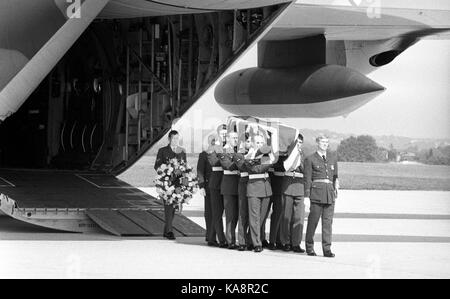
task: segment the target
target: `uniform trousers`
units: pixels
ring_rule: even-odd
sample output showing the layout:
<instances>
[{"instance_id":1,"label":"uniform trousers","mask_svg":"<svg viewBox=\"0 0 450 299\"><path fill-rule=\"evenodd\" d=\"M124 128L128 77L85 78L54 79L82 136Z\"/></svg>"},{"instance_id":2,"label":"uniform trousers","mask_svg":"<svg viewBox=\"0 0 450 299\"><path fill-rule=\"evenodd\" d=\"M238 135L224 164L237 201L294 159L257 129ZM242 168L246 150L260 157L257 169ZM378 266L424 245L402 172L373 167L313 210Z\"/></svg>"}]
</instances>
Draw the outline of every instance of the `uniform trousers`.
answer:
<instances>
[{"instance_id":1,"label":"uniform trousers","mask_svg":"<svg viewBox=\"0 0 450 299\"><path fill-rule=\"evenodd\" d=\"M303 236L303 231L305 216L305 205L303 196L298 197L294 197L289 195L283 195L283 212L281 228L281 241L283 245L300 246L301 241Z\"/></svg>"},{"instance_id":2,"label":"uniform trousers","mask_svg":"<svg viewBox=\"0 0 450 299\"><path fill-rule=\"evenodd\" d=\"M222 243L226 243L226 238L224 232L223 221L224 205L224 201L222 196L220 190L216 189L210 189L211 199L212 223L212 227L209 238L210 241L214 241L214 233L216 234L219 242Z\"/></svg>"},{"instance_id":3,"label":"uniform trousers","mask_svg":"<svg viewBox=\"0 0 450 299\"><path fill-rule=\"evenodd\" d=\"M309 253L314 250L314 235L320 218L322 218L322 248L324 253L330 252L331 248L332 238L332 227L334 212L335 204L326 204L316 203L311 201L310 209L310 213L308 217L308 221L306 235L306 249Z\"/></svg>"},{"instance_id":4,"label":"uniform trousers","mask_svg":"<svg viewBox=\"0 0 450 299\"><path fill-rule=\"evenodd\" d=\"M261 228L268 213L268 209L270 201L270 197L262 197L264 198L256 197L248 197L249 213L250 230L251 236L253 247L262 246L261 237Z\"/></svg>"}]
</instances>

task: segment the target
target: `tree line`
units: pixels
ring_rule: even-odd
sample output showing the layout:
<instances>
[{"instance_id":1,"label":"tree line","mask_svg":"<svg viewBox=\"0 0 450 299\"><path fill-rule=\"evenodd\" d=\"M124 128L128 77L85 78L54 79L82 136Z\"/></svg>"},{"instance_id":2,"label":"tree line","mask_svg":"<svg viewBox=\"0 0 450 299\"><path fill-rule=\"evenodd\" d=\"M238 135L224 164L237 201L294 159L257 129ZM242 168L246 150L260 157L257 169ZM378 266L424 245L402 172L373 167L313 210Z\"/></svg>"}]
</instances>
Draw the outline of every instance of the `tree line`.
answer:
<instances>
[{"instance_id":1,"label":"tree line","mask_svg":"<svg viewBox=\"0 0 450 299\"><path fill-rule=\"evenodd\" d=\"M413 161L426 164L439 165L450 165L450 145L436 147L424 150L418 150L417 148L409 149L406 151L400 151L396 149L391 145L388 149L378 146L375 139L371 136L367 135L356 136L352 136L341 141L337 148L337 152L338 160L344 162L390 162Z\"/></svg>"}]
</instances>

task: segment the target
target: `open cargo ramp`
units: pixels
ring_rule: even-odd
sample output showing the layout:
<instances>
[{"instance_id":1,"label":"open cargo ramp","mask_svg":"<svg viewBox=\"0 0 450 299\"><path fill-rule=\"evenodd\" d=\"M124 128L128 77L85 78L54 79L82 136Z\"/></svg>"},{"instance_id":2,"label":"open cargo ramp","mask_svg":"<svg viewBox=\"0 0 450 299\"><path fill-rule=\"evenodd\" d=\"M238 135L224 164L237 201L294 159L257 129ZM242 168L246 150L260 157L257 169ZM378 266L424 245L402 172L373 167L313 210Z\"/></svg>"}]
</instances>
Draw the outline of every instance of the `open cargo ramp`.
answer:
<instances>
[{"instance_id":1,"label":"open cargo ramp","mask_svg":"<svg viewBox=\"0 0 450 299\"><path fill-rule=\"evenodd\" d=\"M118 179L112 175L96 173L84 173L68 171L0 169L0 210L5 214L18 220L32 224L53 229L70 232L89 233L105 231L118 236L163 236L164 216L162 203L148 194ZM177 214L174 221L175 236L204 236L204 229L184 216Z\"/></svg>"}]
</instances>

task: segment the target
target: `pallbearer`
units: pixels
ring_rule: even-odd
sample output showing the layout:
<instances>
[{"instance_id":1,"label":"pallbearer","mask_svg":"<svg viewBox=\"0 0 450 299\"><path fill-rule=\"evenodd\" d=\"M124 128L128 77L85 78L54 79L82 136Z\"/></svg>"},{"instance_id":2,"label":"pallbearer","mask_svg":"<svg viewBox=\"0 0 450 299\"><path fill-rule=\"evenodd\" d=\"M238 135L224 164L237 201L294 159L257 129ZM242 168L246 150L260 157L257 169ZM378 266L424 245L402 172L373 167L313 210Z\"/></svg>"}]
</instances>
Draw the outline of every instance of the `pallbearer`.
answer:
<instances>
[{"instance_id":1,"label":"pallbearer","mask_svg":"<svg viewBox=\"0 0 450 299\"><path fill-rule=\"evenodd\" d=\"M207 149L201 153L200 153L197 166L197 173L199 185L201 192L204 197L204 215L206 226L206 241L209 246L217 246L219 245L216 240L216 236L215 229L212 222L212 218L211 195L209 185L210 178L212 171L212 167L208 160L208 152L211 152L213 147L216 145L216 140L219 139L217 134L213 134L208 136L208 140Z\"/></svg>"},{"instance_id":2,"label":"pallbearer","mask_svg":"<svg viewBox=\"0 0 450 299\"><path fill-rule=\"evenodd\" d=\"M286 158L286 155L280 155L277 159L276 163L273 166L272 170L274 171L270 172L271 178L272 196L270 205L272 209L269 240L268 249L273 250L278 248L282 249L282 244L280 236L280 231L282 215L283 211L282 202L282 187L284 175L285 172L283 163Z\"/></svg>"},{"instance_id":3,"label":"pallbearer","mask_svg":"<svg viewBox=\"0 0 450 299\"><path fill-rule=\"evenodd\" d=\"M224 232L223 225L223 221L224 203L223 198L221 194L221 186L223 174L223 169L220 162L218 155L223 153L222 141L220 138L217 141L215 146L210 147L208 151L208 160L212 168L212 172L210 177L209 186L211 197L212 221L212 226L214 229L218 239L219 243L219 247L223 248L227 248L228 246ZM223 129L225 125L221 125L218 130L218 133ZM212 240L214 236L211 233L208 239Z\"/></svg>"},{"instance_id":4,"label":"pallbearer","mask_svg":"<svg viewBox=\"0 0 450 299\"><path fill-rule=\"evenodd\" d=\"M302 151L303 137L300 133L295 143L289 154L288 159L283 163L286 170L283 182L283 214L281 228L281 241L283 244L283 250L288 251L293 250L294 252L303 253L305 252L300 246L303 234L303 230L305 214L304 191L304 159Z\"/></svg>"},{"instance_id":5,"label":"pallbearer","mask_svg":"<svg viewBox=\"0 0 450 299\"><path fill-rule=\"evenodd\" d=\"M319 135L316 140L317 144L317 152L305 159L305 200L311 200L310 213L308 219L306 238L306 250L308 255L312 256L316 256L314 249L314 235L320 218L322 218L322 246L324 257L335 257L331 250L332 236L332 225L334 214L335 201L339 187L337 158L327 153L329 142L328 138L324 135Z\"/></svg>"},{"instance_id":6,"label":"pallbearer","mask_svg":"<svg viewBox=\"0 0 450 299\"><path fill-rule=\"evenodd\" d=\"M248 170L249 176L249 181L247 187L247 193L249 205L249 216L251 237L255 252L261 252L263 249L261 239L261 229L264 218L267 214L270 198L272 195L272 191L268 171L272 166L275 161L275 157L269 146L265 146L266 142L264 136L260 135L256 135L254 138L254 143L255 147L249 160L246 159L245 164ZM269 157L265 156L269 153Z\"/></svg>"},{"instance_id":7,"label":"pallbearer","mask_svg":"<svg viewBox=\"0 0 450 299\"><path fill-rule=\"evenodd\" d=\"M234 160L240 172L240 177L238 189L239 205L238 239L239 245L238 251L253 250L253 247L251 239L249 223L249 213L247 193L247 186L249 179L249 174L245 164L245 159L248 154L252 146L252 142L249 134L245 133L237 154L235 155Z\"/></svg>"},{"instance_id":8,"label":"pallbearer","mask_svg":"<svg viewBox=\"0 0 450 299\"><path fill-rule=\"evenodd\" d=\"M223 124L218 127L217 132L221 141L219 145L220 145L224 148L227 142L227 136L228 132L227 129L227 125Z\"/></svg>"},{"instance_id":9,"label":"pallbearer","mask_svg":"<svg viewBox=\"0 0 450 299\"><path fill-rule=\"evenodd\" d=\"M267 210L267 214L264 218L261 228L260 237L261 235L261 241L263 248L268 248L270 244L269 243L267 240L266 227L267 218L271 215L271 210L273 203L273 194L270 198L270 200L269 205ZM270 183L271 181L272 193L273 191L273 179L274 169L272 166L268 171L269 177Z\"/></svg>"},{"instance_id":10,"label":"pallbearer","mask_svg":"<svg viewBox=\"0 0 450 299\"><path fill-rule=\"evenodd\" d=\"M226 134L227 141L223 153L218 155L221 165L223 168L223 176L221 186L221 191L224 201L226 224L226 237L229 249L235 249L239 246L236 245L236 231L239 215L238 187L240 178L240 174L234 159L237 152L238 136L237 132L230 132Z\"/></svg>"}]
</instances>

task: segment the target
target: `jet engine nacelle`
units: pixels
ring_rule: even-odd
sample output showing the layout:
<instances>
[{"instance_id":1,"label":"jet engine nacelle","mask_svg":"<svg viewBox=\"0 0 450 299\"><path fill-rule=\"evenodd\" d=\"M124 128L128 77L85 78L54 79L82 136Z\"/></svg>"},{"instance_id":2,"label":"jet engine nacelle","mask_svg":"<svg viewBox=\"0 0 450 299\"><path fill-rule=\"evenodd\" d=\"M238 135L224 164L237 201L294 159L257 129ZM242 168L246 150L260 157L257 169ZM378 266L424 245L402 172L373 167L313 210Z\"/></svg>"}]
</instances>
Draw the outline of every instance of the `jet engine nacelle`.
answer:
<instances>
[{"instance_id":1,"label":"jet engine nacelle","mask_svg":"<svg viewBox=\"0 0 450 299\"><path fill-rule=\"evenodd\" d=\"M314 118L331 117L347 115L371 100L385 89L385 88L355 70L340 65L314 65L291 68L252 68L240 70L229 75L219 82L215 90L215 97L220 106L229 112L236 115L247 115L257 117L280 118Z\"/></svg>"}]
</instances>

